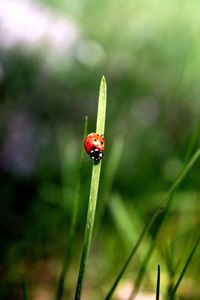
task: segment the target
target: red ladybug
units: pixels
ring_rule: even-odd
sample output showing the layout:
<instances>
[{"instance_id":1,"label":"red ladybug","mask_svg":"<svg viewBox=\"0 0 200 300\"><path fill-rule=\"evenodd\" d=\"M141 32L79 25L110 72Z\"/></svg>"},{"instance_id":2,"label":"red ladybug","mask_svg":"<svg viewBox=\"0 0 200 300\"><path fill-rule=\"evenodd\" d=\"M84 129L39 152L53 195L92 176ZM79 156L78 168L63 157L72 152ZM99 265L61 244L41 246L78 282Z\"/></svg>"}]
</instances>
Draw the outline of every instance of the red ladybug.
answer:
<instances>
[{"instance_id":1,"label":"red ladybug","mask_svg":"<svg viewBox=\"0 0 200 300\"><path fill-rule=\"evenodd\" d=\"M87 135L84 141L84 146L86 151L91 158L96 161L100 161L102 158L104 154L103 152L104 148L104 140L103 136L100 135L96 133L91 133Z\"/></svg>"}]
</instances>

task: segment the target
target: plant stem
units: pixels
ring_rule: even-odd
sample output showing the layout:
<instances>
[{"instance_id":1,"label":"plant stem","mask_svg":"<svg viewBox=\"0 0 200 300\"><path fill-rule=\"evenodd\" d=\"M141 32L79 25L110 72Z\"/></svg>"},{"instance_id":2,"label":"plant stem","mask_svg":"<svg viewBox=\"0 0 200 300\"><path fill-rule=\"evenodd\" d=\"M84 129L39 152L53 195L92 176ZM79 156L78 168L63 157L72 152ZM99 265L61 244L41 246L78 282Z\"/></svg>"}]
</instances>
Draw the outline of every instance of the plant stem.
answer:
<instances>
[{"instance_id":1,"label":"plant stem","mask_svg":"<svg viewBox=\"0 0 200 300\"><path fill-rule=\"evenodd\" d=\"M129 255L126 260L123 266L115 280L109 292L105 298L105 300L110 300L118 284L127 268L136 252L144 237L148 231L151 227L155 220L162 211L163 210L158 210L150 219L146 224L143 229L137 241Z\"/></svg>"},{"instance_id":2,"label":"plant stem","mask_svg":"<svg viewBox=\"0 0 200 300\"><path fill-rule=\"evenodd\" d=\"M129 255L125 261L123 266L116 278L113 284L106 297L105 296L105 300L110 300L118 284L127 268L134 256L137 250L144 238L146 234L154 223L154 222L162 212L165 217L168 210L172 200L173 196L174 193L186 176L196 161L199 159L200 155L200 147L194 154L177 178L172 186L169 190L168 192L161 202L161 203L160 207L156 210L148 222L144 227L137 241ZM147 263L150 257L154 247L155 243L150 246L149 252L145 258L145 262L146 263L142 264L141 271L139 271L138 282L138 287L140 283L143 275L143 271L142 269ZM160 225L157 229L156 232L156 236L157 234L164 219L160 221ZM135 290L134 290L132 295L135 295Z\"/></svg>"},{"instance_id":3,"label":"plant stem","mask_svg":"<svg viewBox=\"0 0 200 300\"><path fill-rule=\"evenodd\" d=\"M155 228L154 237L154 241L150 246L141 265L136 278L135 281L135 286L129 300L135 297L137 294L142 282L147 266L152 255L156 244L156 240L160 229L166 218L169 211L170 206L173 199L173 196L175 192L189 171L200 155L200 149L198 149L187 164L183 169L177 178L167 194L164 198L161 204L161 206L163 209L162 219L160 219L159 225Z\"/></svg>"},{"instance_id":4,"label":"plant stem","mask_svg":"<svg viewBox=\"0 0 200 300\"><path fill-rule=\"evenodd\" d=\"M93 164L90 192L88 208L84 239L82 254L81 259L78 279L76 289L75 298L73 299L77 300L81 299L82 288L83 284L86 267L90 248L93 230L94 224L95 215L97 199L99 183L101 167L101 161ZM99 134L104 134L105 123L106 107L106 82L104 77L102 77L100 88L99 97L97 117L96 132Z\"/></svg>"},{"instance_id":5,"label":"plant stem","mask_svg":"<svg viewBox=\"0 0 200 300\"><path fill-rule=\"evenodd\" d=\"M82 146L81 151L80 162L78 176L76 188L73 205L72 215L71 222L69 228L69 234L66 252L65 253L64 261L62 267L62 268L58 282L57 290L56 291L56 295L55 299L57 300L61 300L63 295L64 286L67 273L67 272L69 268L74 243L75 231L76 226L77 222L78 211L79 207L81 190L81 177L83 166L85 154L83 147ZM87 116L85 116L84 124L83 139L84 141L84 139L87 134L87 130L88 120Z\"/></svg>"},{"instance_id":6,"label":"plant stem","mask_svg":"<svg viewBox=\"0 0 200 300\"><path fill-rule=\"evenodd\" d=\"M159 300L160 290L160 266L158 263L157 275L157 279L156 294L156 300Z\"/></svg>"},{"instance_id":7,"label":"plant stem","mask_svg":"<svg viewBox=\"0 0 200 300\"><path fill-rule=\"evenodd\" d=\"M169 299L171 300L174 299L175 294L180 284L187 269L197 249L199 245L200 241L200 237L199 235L188 257L186 262L180 275L172 291Z\"/></svg>"}]
</instances>

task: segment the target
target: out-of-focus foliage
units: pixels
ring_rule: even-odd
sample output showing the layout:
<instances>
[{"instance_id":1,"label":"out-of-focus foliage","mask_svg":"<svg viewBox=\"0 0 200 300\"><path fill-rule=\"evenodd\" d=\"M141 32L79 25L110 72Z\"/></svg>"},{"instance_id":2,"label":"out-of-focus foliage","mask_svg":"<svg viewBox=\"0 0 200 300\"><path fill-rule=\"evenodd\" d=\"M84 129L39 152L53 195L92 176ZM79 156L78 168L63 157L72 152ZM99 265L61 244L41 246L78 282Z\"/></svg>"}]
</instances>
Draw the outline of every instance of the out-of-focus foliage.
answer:
<instances>
[{"instance_id":1,"label":"out-of-focus foliage","mask_svg":"<svg viewBox=\"0 0 200 300\"><path fill-rule=\"evenodd\" d=\"M108 86L108 105L105 136L106 146L102 177L102 190L100 196L108 207L103 207L103 225L108 232L107 239L99 226L95 251L92 257L96 265L96 269L89 268L88 286L103 283L102 294L108 286L108 278L113 278L124 257L123 252L113 253L120 243L122 250L128 252L137 233L146 219L160 202L160 196L174 180L186 161L193 133L197 132L192 151L199 146L200 94L200 44L199 35L200 21L199 14L200 4L198 0L190 1L167 0L159 1L136 0L84 1L45 0L41 1L0 0L0 58L0 175L1 181L0 200L1 237L0 252L1 257L0 270L2 299L13 299L13 293L9 286L19 281L20 273L25 272L34 288L40 280L40 270L48 274L46 280L55 284L64 252L78 170L84 115L89 116L89 131L94 131L96 114L99 80L104 73ZM165 271L173 277L175 271L170 267L179 261L180 251L186 253L199 227L199 163L186 178L174 200L174 206L157 240L159 255L154 257L153 267L161 264L161 279L163 269L161 263L155 258L162 256ZM85 221L91 168L91 161L86 158L82 183L82 195L73 265L68 287L70 292L74 287ZM190 272L190 279L184 290L198 294L193 287L199 275L199 269L194 259ZM117 142L124 146L116 168L113 161L109 161L109 154L117 152ZM138 256L137 267L145 247ZM15 300L20 297L16 288Z\"/></svg>"}]
</instances>

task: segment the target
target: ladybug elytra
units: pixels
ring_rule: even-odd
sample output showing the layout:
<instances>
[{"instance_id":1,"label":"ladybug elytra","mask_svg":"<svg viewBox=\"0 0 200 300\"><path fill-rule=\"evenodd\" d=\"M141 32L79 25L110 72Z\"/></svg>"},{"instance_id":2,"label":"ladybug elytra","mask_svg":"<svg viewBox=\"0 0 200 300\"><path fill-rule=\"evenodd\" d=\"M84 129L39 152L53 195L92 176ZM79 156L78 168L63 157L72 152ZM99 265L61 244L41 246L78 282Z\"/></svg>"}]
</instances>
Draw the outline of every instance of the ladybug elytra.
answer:
<instances>
[{"instance_id":1,"label":"ladybug elytra","mask_svg":"<svg viewBox=\"0 0 200 300\"><path fill-rule=\"evenodd\" d=\"M91 158L96 161L100 161L102 158L104 154L103 152L104 148L104 140L103 136L100 135L96 133L91 133L87 135L84 141L84 146L86 151Z\"/></svg>"}]
</instances>

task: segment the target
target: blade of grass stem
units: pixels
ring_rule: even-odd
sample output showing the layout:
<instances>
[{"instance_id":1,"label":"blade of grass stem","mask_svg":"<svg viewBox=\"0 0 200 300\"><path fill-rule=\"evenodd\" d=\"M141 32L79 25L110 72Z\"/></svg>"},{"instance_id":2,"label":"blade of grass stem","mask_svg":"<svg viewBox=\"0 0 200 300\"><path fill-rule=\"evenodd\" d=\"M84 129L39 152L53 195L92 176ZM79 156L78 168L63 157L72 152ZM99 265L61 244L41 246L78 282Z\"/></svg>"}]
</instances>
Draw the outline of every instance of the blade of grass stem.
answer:
<instances>
[{"instance_id":1,"label":"blade of grass stem","mask_svg":"<svg viewBox=\"0 0 200 300\"><path fill-rule=\"evenodd\" d=\"M157 279L156 294L156 300L159 300L160 292L160 266L158 263L157 274Z\"/></svg>"},{"instance_id":2,"label":"blade of grass stem","mask_svg":"<svg viewBox=\"0 0 200 300\"><path fill-rule=\"evenodd\" d=\"M99 183L101 167L101 161L93 164L91 182L88 208L86 224L82 253L78 278L75 295L75 300L81 299L82 288L83 284L86 267L90 248L93 230L94 224L95 215L97 199ZM105 125L106 105L106 95L107 91L105 78L102 76L100 87L98 107L97 117L96 132L100 134L104 134Z\"/></svg>"},{"instance_id":3,"label":"blade of grass stem","mask_svg":"<svg viewBox=\"0 0 200 300\"><path fill-rule=\"evenodd\" d=\"M78 212L80 200L81 188L81 178L84 161L85 153L83 146L81 149L80 162L79 166L77 183L76 188L73 204L72 215L71 222L69 228L69 233L67 247L60 275L56 292L56 300L60 300L62 299L65 281L69 267L73 249L75 234L75 230L77 222ZM87 134L88 121L88 117L86 115L85 117L84 123L83 138L83 142L85 138Z\"/></svg>"},{"instance_id":4,"label":"blade of grass stem","mask_svg":"<svg viewBox=\"0 0 200 300\"><path fill-rule=\"evenodd\" d=\"M170 300L173 299L174 299L175 294L184 276L186 271L187 271L187 267L188 268L191 261L200 243L200 235L199 235L189 255L186 261L182 271L172 291L170 296Z\"/></svg>"},{"instance_id":5,"label":"blade of grass stem","mask_svg":"<svg viewBox=\"0 0 200 300\"><path fill-rule=\"evenodd\" d=\"M160 215L160 221L159 223L154 230L154 240L152 240L150 246L149 244L148 250L141 264L134 283L134 287L132 292L128 300L134 299L134 298L137 294L141 285L143 278L149 262L154 251L156 245L156 241L158 233L168 214L170 206L170 204L173 198L174 193L173 191L171 195L168 199L168 201L165 207L163 207L162 215Z\"/></svg>"},{"instance_id":6,"label":"blade of grass stem","mask_svg":"<svg viewBox=\"0 0 200 300\"><path fill-rule=\"evenodd\" d=\"M29 300L29 295L27 282L24 275L22 275L22 283L23 297L24 300Z\"/></svg>"},{"instance_id":7,"label":"blade of grass stem","mask_svg":"<svg viewBox=\"0 0 200 300\"><path fill-rule=\"evenodd\" d=\"M131 251L124 264L118 275L115 280L110 290L105 298L105 300L110 300L118 284L127 268L136 252L144 237L146 233L150 228L154 222L154 221L161 212L163 210L158 210L150 219L146 224L141 233L136 243Z\"/></svg>"},{"instance_id":8,"label":"blade of grass stem","mask_svg":"<svg viewBox=\"0 0 200 300\"><path fill-rule=\"evenodd\" d=\"M142 227L143 223L140 222L138 214L137 215L136 210L132 211L128 208L124 202L126 202L124 197L122 198L119 194L115 193L111 193L113 194L109 197L109 212L112 218L116 228L125 246L129 250L133 243L133 237L137 236L138 229Z\"/></svg>"},{"instance_id":9,"label":"blade of grass stem","mask_svg":"<svg viewBox=\"0 0 200 300\"><path fill-rule=\"evenodd\" d=\"M200 147L194 154L187 164L183 169L166 195L161 202L161 206L157 209L143 229L135 245L134 245L132 250L126 260L122 268L116 278L110 290L105 298L105 300L110 300L119 282L128 266L135 254L147 232L148 232L151 227L159 214L164 210L169 208L174 193L181 183L199 157L200 157ZM150 250L152 254L152 246L151 244L149 251L150 253ZM163 223L161 222L160 226Z\"/></svg>"},{"instance_id":10,"label":"blade of grass stem","mask_svg":"<svg viewBox=\"0 0 200 300\"><path fill-rule=\"evenodd\" d=\"M74 243L75 231L77 220L79 205L80 201L81 185L81 177L83 166L85 154L84 148L82 146L81 149L80 162L79 166L77 183L75 192L73 205L71 222L69 228L69 234L68 239L67 246L61 272L60 275L56 292L56 300L61 300L63 296L64 287L65 281L69 267L72 255L73 247ZM87 133L88 122L88 118L86 115L85 117L84 124L83 137L83 141Z\"/></svg>"},{"instance_id":11,"label":"blade of grass stem","mask_svg":"<svg viewBox=\"0 0 200 300\"><path fill-rule=\"evenodd\" d=\"M163 200L162 203L163 210L162 219L160 219L160 222L156 229L154 233L154 242L150 245L148 250L142 263L139 269L137 276L135 280L134 288L132 292L129 300L134 298L137 294L141 285L147 266L152 255L156 245L156 241L158 233L168 214L169 209L175 192L189 171L200 155L200 149L196 151L196 152L185 167L177 178L166 196Z\"/></svg>"},{"instance_id":12,"label":"blade of grass stem","mask_svg":"<svg viewBox=\"0 0 200 300\"><path fill-rule=\"evenodd\" d=\"M134 288L128 300L134 299L134 298L137 294L143 279L148 263L151 257L155 247L155 241L154 243L153 241L149 247L148 251L145 256L145 257L142 262L136 278L135 281Z\"/></svg>"},{"instance_id":13,"label":"blade of grass stem","mask_svg":"<svg viewBox=\"0 0 200 300\"><path fill-rule=\"evenodd\" d=\"M168 193L166 197L164 198L162 203L160 204L164 207L163 208L167 205L171 196L176 190L179 186L183 180L194 164L198 159L200 155L200 148L197 150L189 161L183 169L175 181Z\"/></svg>"}]
</instances>

